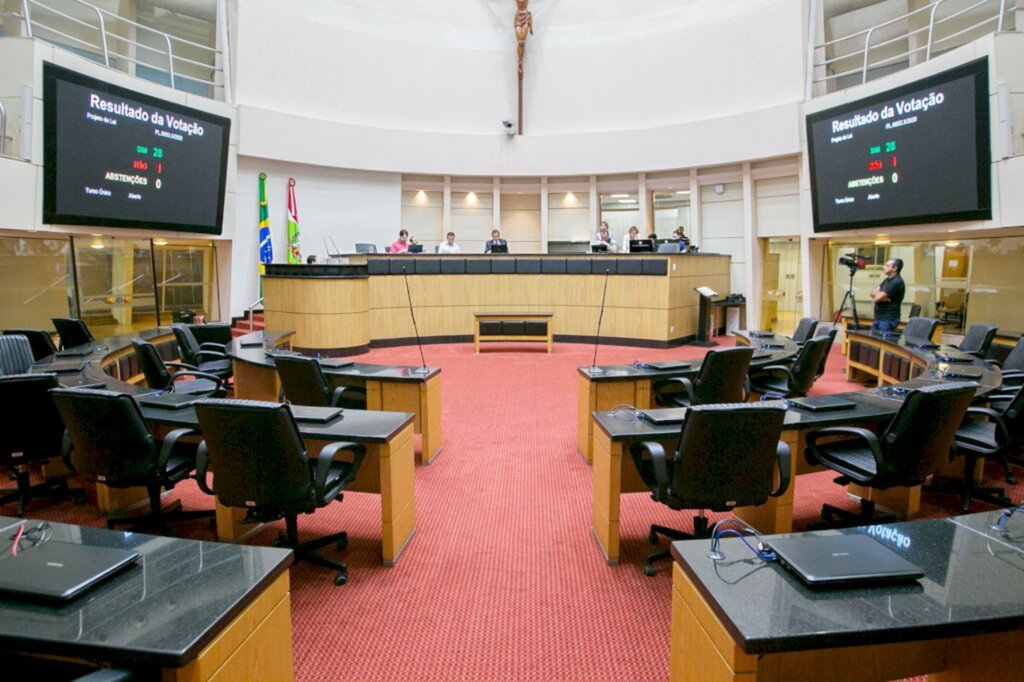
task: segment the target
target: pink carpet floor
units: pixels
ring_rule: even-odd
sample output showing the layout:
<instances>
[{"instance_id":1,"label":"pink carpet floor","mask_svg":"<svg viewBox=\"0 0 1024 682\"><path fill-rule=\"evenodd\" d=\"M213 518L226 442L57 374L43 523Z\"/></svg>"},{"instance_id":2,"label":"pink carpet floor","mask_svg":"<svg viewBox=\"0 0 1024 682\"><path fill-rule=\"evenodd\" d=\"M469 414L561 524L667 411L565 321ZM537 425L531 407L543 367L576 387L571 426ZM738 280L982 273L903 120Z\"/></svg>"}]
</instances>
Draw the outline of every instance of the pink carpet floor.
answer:
<instances>
[{"instance_id":1,"label":"pink carpet floor","mask_svg":"<svg viewBox=\"0 0 1024 682\"><path fill-rule=\"evenodd\" d=\"M300 563L292 569L293 644L296 678L302 680L663 680L669 675L670 565L664 562L653 579L642 574L643 557L650 549L646 531L652 522L688 530L692 513L674 513L640 493L622 497L622 560L619 566L606 566L590 530L591 472L575 448L577 367L590 364L593 346L557 343L549 356L540 345L493 345L477 356L469 344L426 346L426 363L442 367L443 453L429 466L416 465L417 531L395 568L380 566L380 499L369 494L348 493L344 501L299 520L303 537L347 529L351 544L343 556L350 568L350 583L335 588L330 570ZM796 528L801 529L818 515L822 501L854 508L830 473L802 476L795 501ZM704 350L690 347L662 350L601 346L598 364L700 357ZM29 506L28 516L91 525L104 523L95 506L39 501ZM858 389L844 380L838 345L814 394ZM394 364L419 364L415 346L372 351L358 360ZM923 518L957 514L955 499L924 497ZM175 489L186 508L211 508L213 502L190 483ZM213 536L206 524L177 527L178 535L207 540ZM269 544L278 530L272 525L248 542ZM995 483L1001 472L990 467L988 475ZM1023 486L1008 491L1019 500Z\"/></svg>"}]
</instances>

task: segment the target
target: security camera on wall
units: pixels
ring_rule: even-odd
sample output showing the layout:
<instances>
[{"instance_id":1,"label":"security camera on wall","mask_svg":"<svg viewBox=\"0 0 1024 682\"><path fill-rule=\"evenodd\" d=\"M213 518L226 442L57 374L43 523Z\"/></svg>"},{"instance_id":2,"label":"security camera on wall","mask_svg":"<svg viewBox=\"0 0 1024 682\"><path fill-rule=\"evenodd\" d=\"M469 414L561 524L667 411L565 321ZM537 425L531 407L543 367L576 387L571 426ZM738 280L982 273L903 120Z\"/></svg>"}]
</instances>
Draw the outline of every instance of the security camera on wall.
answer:
<instances>
[{"instance_id":1,"label":"security camera on wall","mask_svg":"<svg viewBox=\"0 0 1024 682\"><path fill-rule=\"evenodd\" d=\"M516 134L516 127L514 122L510 120L503 120L502 123L504 130L505 134L511 137Z\"/></svg>"}]
</instances>

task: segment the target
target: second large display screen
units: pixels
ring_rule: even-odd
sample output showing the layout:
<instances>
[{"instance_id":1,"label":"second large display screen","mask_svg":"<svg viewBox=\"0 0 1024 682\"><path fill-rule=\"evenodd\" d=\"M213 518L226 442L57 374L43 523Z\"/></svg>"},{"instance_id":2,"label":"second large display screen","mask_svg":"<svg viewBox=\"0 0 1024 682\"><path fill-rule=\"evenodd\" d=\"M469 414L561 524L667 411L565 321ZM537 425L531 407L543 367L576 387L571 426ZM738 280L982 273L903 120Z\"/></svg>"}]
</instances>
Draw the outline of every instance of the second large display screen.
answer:
<instances>
[{"instance_id":1,"label":"second large display screen","mask_svg":"<svg viewBox=\"0 0 1024 682\"><path fill-rule=\"evenodd\" d=\"M990 219L991 213L989 118L987 60L983 59L894 90L807 116L807 129L815 231L936 222Z\"/></svg>"}]
</instances>

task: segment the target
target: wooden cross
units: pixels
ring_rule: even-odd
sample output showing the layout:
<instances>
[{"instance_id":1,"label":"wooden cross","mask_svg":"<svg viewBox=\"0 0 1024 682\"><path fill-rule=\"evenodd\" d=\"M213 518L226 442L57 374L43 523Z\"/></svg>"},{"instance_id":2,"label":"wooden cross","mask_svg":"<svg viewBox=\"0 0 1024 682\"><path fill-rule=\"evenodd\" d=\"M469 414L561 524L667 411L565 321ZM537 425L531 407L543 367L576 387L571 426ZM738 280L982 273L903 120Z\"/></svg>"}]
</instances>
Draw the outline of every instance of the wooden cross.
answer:
<instances>
[{"instance_id":1,"label":"wooden cross","mask_svg":"<svg viewBox=\"0 0 1024 682\"><path fill-rule=\"evenodd\" d=\"M527 8L529 0L516 0L517 10L514 21L514 29L516 34L517 44L518 70L518 134L523 135L523 80L524 70L523 66L527 35L533 33L532 13Z\"/></svg>"}]
</instances>

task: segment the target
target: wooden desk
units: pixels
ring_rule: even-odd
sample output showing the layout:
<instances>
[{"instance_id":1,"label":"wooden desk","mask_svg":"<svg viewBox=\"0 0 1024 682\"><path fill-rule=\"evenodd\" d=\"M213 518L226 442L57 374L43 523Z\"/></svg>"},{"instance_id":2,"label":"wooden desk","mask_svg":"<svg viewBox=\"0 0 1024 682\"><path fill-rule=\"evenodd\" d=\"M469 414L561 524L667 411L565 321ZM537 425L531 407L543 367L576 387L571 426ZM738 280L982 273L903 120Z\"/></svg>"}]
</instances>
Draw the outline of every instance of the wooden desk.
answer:
<instances>
[{"instance_id":1,"label":"wooden desk","mask_svg":"<svg viewBox=\"0 0 1024 682\"><path fill-rule=\"evenodd\" d=\"M888 545L927 573L918 584L811 591L779 564L762 564L735 538L724 539L721 547L727 559L716 562L707 557L708 540L672 543L674 558L671 639L671 681L712 680L802 682L879 681L925 675L932 680L1024 680L1024 667L1019 656L1006 655L1024 645L1024 554L1021 550L1022 525L1018 515L1006 535L986 530L997 514L986 513L957 518L877 526L905 540L905 545ZM871 532L862 527L844 533Z\"/></svg>"},{"instance_id":2,"label":"wooden desk","mask_svg":"<svg viewBox=\"0 0 1024 682\"><path fill-rule=\"evenodd\" d=\"M324 373L333 388L343 385L357 386L366 390L368 410L407 412L414 414L413 432L421 435L421 461L428 465L440 454L443 444L441 413L441 368L430 367L424 372L415 367L356 363L347 367L338 368L324 367ZM228 354L233 360L235 383L235 397L276 402L279 398L280 382L272 358L266 355L265 349L289 345L293 338L292 332L265 331L238 337L228 347Z\"/></svg>"},{"instance_id":3,"label":"wooden desk","mask_svg":"<svg viewBox=\"0 0 1024 682\"><path fill-rule=\"evenodd\" d=\"M293 558L291 550L196 541L52 523L52 541L135 549L144 555L139 562L68 604L57 605L0 599L0 651L101 663L135 669L161 670L161 680L188 682L211 680L293 680L289 571ZM19 520L0 516L0 527L6 528ZM28 520L28 529L39 522Z\"/></svg>"},{"instance_id":4,"label":"wooden desk","mask_svg":"<svg viewBox=\"0 0 1024 682\"><path fill-rule=\"evenodd\" d=\"M382 560L385 566L393 566L414 534L416 522L414 488L414 458L412 442L412 428L413 414L346 409L342 418L326 424L297 423L309 456L314 457L326 443L340 440L357 442L367 447L367 454L354 481L345 490L378 494L381 498L382 544ZM172 428L188 427L198 430L198 421L193 407L176 410L163 409L142 405L141 410L147 423ZM245 510L223 507L217 503L217 537L224 541L240 540L260 527L240 524L245 515Z\"/></svg>"}]
</instances>

